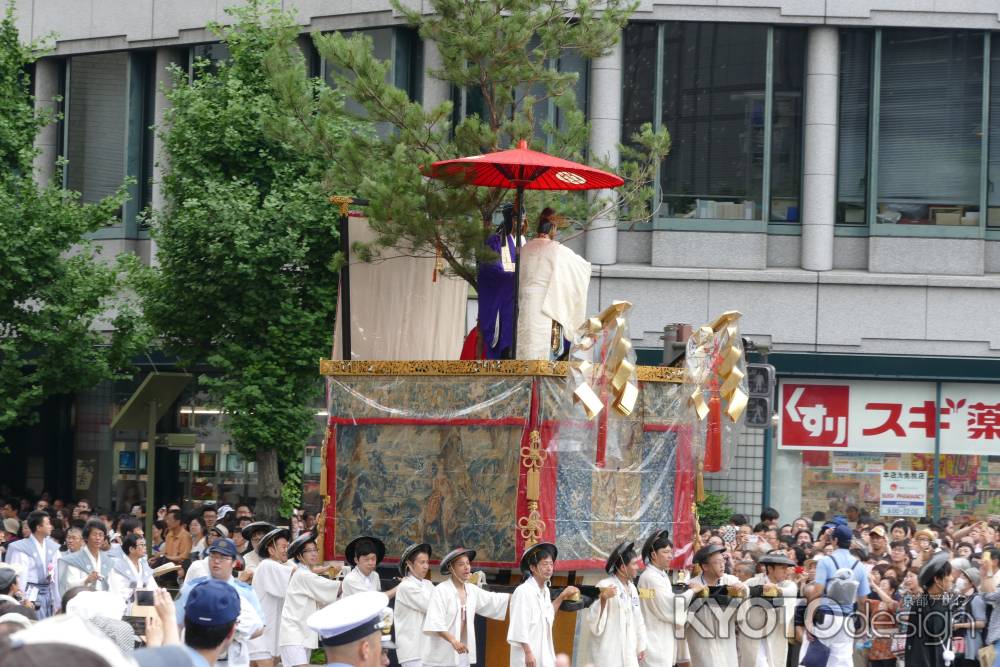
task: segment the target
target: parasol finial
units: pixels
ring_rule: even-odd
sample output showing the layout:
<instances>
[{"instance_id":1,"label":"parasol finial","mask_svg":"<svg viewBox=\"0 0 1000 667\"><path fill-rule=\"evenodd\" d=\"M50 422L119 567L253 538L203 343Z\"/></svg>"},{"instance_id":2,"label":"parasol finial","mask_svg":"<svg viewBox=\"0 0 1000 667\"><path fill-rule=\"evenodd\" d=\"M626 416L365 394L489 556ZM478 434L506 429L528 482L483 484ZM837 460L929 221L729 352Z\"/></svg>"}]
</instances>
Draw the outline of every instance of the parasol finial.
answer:
<instances>
[{"instance_id":1,"label":"parasol finial","mask_svg":"<svg viewBox=\"0 0 1000 667\"><path fill-rule=\"evenodd\" d=\"M528 144L527 140L523 139L520 139L518 143L518 149L523 150L527 150L528 148Z\"/></svg>"}]
</instances>

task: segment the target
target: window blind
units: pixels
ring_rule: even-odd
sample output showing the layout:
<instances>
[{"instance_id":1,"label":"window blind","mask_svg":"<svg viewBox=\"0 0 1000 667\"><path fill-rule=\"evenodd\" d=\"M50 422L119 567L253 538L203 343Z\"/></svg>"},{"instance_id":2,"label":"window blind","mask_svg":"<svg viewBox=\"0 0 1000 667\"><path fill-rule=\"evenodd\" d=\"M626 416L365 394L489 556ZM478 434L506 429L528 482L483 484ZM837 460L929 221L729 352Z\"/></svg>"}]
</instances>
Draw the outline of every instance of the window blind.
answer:
<instances>
[{"instance_id":1,"label":"window blind","mask_svg":"<svg viewBox=\"0 0 1000 667\"><path fill-rule=\"evenodd\" d=\"M981 144L983 34L965 31L911 29L894 29L883 32L878 187L880 203L915 203L978 206Z\"/></svg>"},{"instance_id":2,"label":"window blind","mask_svg":"<svg viewBox=\"0 0 1000 667\"><path fill-rule=\"evenodd\" d=\"M840 59L838 145L838 223L865 223L867 153L870 119L870 100L872 32L859 30L843 30L840 35Z\"/></svg>"}]
</instances>

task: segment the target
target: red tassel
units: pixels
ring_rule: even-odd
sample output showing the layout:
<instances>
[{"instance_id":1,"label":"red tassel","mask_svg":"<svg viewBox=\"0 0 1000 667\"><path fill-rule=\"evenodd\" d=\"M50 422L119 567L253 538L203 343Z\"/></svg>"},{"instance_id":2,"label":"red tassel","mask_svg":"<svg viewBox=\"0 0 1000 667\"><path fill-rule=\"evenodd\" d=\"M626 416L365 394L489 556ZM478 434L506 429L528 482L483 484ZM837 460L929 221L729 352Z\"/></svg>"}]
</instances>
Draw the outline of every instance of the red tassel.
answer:
<instances>
[{"instance_id":1,"label":"red tassel","mask_svg":"<svg viewBox=\"0 0 1000 667\"><path fill-rule=\"evenodd\" d=\"M717 380L713 380L710 390L710 395L708 404L709 410L706 432L704 467L705 472L713 473L720 472L722 468L722 448L721 439L722 421L721 400L719 394Z\"/></svg>"}]
</instances>

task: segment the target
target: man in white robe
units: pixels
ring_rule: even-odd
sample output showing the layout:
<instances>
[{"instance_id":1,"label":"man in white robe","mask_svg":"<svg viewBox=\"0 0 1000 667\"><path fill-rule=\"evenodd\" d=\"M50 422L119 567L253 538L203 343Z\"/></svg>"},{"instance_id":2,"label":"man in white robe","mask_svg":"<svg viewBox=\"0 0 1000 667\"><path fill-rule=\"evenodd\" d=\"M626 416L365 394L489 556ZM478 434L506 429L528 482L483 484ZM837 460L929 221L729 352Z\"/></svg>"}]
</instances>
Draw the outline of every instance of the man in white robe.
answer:
<instances>
[{"instance_id":1,"label":"man in white robe","mask_svg":"<svg viewBox=\"0 0 1000 667\"><path fill-rule=\"evenodd\" d=\"M551 209L545 209L539 222L538 236L527 243L520 251L520 279L516 359L553 360L565 352L563 338L572 339L574 331L586 320L586 309L591 270L590 263L555 240L557 229ZM559 329L553 332L554 324Z\"/></svg>"},{"instance_id":2,"label":"man in white robe","mask_svg":"<svg viewBox=\"0 0 1000 667\"><path fill-rule=\"evenodd\" d=\"M747 586L751 598L761 598L760 602L748 606L745 618L739 618L740 628L738 639L739 667L785 667L788 649L788 640L794 618L794 607L797 595L797 586L788 579L788 569L795 566L795 562L781 554L766 554L758 562L766 570L743 582ZM763 629L773 627L770 633L764 635Z\"/></svg>"},{"instance_id":3,"label":"man in white robe","mask_svg":"<svg viewBox=\"0 0 1000 667\"><path fill-rule=\"evenodd\" d=\"M586 626L591 636L591 661L598 666L637 667L645 658L647 643L646 629L640 606L639 594L633 582L640 569L640 558L635 552L633 542L624 542L613 550L606 563L605 570L610 576L599 581L600 597L587 611Z\"/></svg>"},{"instance_id":4,"label":"man in white robe","mask_svg":"<svg viewBox=\"0 0 1000 667\"><path fill-rule=\"evenodd\" d=\"M647 636L646 667L673 667L675 663L687 661L687 657L679 655L678 644L682 637L691 600L705 587L696 583L681 594L675 594L669 575L669 568L673 555L673 546L667 530L657 530L649 537L644 545L642 554L647 566L639 578L638 587Z\"/></svg>"},{"instance_id":5,"label":"man in white robe","mask_svg":"<svg viewBox=\"0 0 1000 667\"><path fill-rule=\"evenodd\" d=\"M379 539L369 536L363 536L354 539L347 546L345 550L345 559L352 568L343 579L341 596L347 596L361 592L381 592L381 582L376 568L383 560L386 552L384 543ZM385 592L390 599L394 597L396 588Z\"/></svg>"},{"instance_id":6,"label":"man in white robe","mask_svg":"<svg viewBox=\"0 0 1000 667\"><path fill-rule=\"evenodd\" d=\"M441 572L450 577L438 585L433 593L423 627L427 640L424 645L422 662L427 667L468 667L477 663L476 638L474 619L476 614L497 620L505 618L510 595L490 592L469 583L472 574L471 563L475 556L475 550L457 548L442 559Z\"/></svg>"},{"instance_id":7,"label":"man in white robe","mask_svg":"<svg viewBox=\"0 0 1000 667\"><path fill-rule=\"evenodd\" d=\"M538 543L526 550L521 559L520 568L525 580L515 589L510 602L510 620L507 638L510 648L510 667L555 667L555 651L552 629L556 611L563 601L579 593L575 586L566 586L553 601L550 594L549 586L558 552L556 545L549 543Z\"/></svg>"},{"instance_id":8,"label":"man in white robe","mask_svg":"<svg viewBox=\"0 0 1000 667\"><path fill-rule=\"evenodd\" d=\"M123 557L115 559L109 578L109 590L119 596L127 606L134 601L136 590L153 590L157 587L152 571L147 562L145 537L131 533L124 537L122 545Z\"/></svg>"},{"instance_id":9,"label":"man in white robe","mask_svg":"<svg viewBox=\"0 0 1000 667\"><path fill-rule=\"evenodd\" d=\"M264 632L262 636L251 641L251 660L259 667L272 667L279 654L278 638L282 609L293 569L287 562L287 550L291 531L284 528L276 528L262 538L257 549L257 553L261 560L253 577L252 587L260 602L264 617Z\"/></svg>"},{"instance_id":10,"label":"man in white robe","mask_svg":"<svg viewBox=\"0 0 1000 667\"><path fill-rule=\"evenodd\" d=\"M307 617L337 600L340 592L340 581L319 574L324 570L316 543L317 532L311 531L305 533L291 543L288 548L288 556L295 562L295 568L291 576L281 614L279 633L279 649L282 667L300 667L309 664L310 652L318 646L318 636L306 623Z\"/></svg>"},{"instance_id":11,"label":"man in white robe","mask_svg":"<svg viewBox=\"0 0 1000 667\"><path fill-rule=\"evenodd\" d=\"M426 637L423 631L423 626L434 590L434 584L426 578L429 570L429 559L433 550L428 543L417 543L409 546L403 553L400 560L399 567L403 580L396 589L394 625L396 634L396 658L402 667L424 667L421 658Z\"/></svg>"},{"instance_id":12,"label":"man in white robe","mask_svg":"<svg viewBox=\"0 0 1000 667\"><path fill-rule=\"evenodd\" d=\"M109 587L109 578L114 562L101 548L107 538L107 527L100 519L90 519L85 525L83 530L84 546L79 551L62 556L58 561L59 590L63 593L77 586L87 586L93 590L106 591Z\"/></svg>"},{"instance_id":13,"label":"man in white robe","mask_svg":"<svg viewBox=\"0 0 1000 667\"><path fill-rule=\"evenodd\" d=\"M5 555L6 562L13 565L19 565L23 568L22 573L18 578L18 584L26 599L32 602L39 620L50 617L59 606L55 598L53 583L59 544L50 537L53 527L49 516L45 511L37 510L30 513L27 520L30 536L11 543Z\"/></svg>"},{"instance_id":14,"label":"man in white robe","mask_svg":"<svg viewBox=\"0 0 1000 667\"><path fill-rule=\"evenodd\" d=\"M717 595L705 598L702 594L694 600L688 614L688 626L684 633L690 656L692 667L714 667L738 665L736 634L736 608L729 608L730 597L725 590L716 588ZM725 574L724 547L717 545L707 545L695 554L695 564L700 565L703 573L692 578L690 584L706 587L727 587L735 593L745 593L745 587L736 576Z\"/></svg>"}]
</instances>

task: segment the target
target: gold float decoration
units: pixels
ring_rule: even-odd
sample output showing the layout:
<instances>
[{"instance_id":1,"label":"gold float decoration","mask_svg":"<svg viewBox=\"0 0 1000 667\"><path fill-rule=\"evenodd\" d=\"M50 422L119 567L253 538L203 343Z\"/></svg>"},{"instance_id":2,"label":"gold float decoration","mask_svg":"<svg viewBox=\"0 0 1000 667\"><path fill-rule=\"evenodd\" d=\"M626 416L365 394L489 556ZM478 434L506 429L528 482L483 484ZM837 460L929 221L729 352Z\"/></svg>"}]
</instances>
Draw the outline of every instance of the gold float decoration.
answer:
<instances>
[{"instance_id":1,"label":"gold float decoration","mask_svg":"<svg viewBox=\"0 0 1000 667\"><path fill-rule=\"evenodd\" d=\"M515 377L520 376L565 377L570 373L570 363L533 360L492 360L470 361L434 360L402 361L377 361L320 359L320 375L329 376L486 376ZM636 366L636 375L639 382L673 383L680 384L684 382L684 370L680 368L653 366Z\"/></svg>"},{"instance_id":2,"label":"gold float decoration","mask_svg":"<svg viewBox=\"0 0 1000 667\"><path fill-rule=\"evenodd\" d=\"M572 361L569 372L572 381L574 402L581 404L588 420L592 420L604 409L607 393L611 394L609 403L622 417L631 415L637 402L639 393L637 384L641 379L633 359L635 355L628 334L627 322L624 316L633 305L627 301L615 301L598 316L588 318L577 332L578 338L570 353ZM599 339L604 339L599 352L593 349Z\"/></svg>"},{"instance_id":3,"label":"gold float decoration","mask_svg":"<svg viewBox=\"0 0 1000 667\"><path fill-rule=\"evenodd\" d=\"M520 452L522 465L526 470L526 484L527 514L519 518L517 524L521 536L524 540L525 548L529 548L539 542L543 536L546 524L542 519L539 511L541 470L547 457L547 453L543 450L539 430L532 430L529 436L529 445L521 448Z\"/></svg>"}]
</instances>

